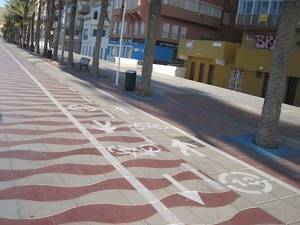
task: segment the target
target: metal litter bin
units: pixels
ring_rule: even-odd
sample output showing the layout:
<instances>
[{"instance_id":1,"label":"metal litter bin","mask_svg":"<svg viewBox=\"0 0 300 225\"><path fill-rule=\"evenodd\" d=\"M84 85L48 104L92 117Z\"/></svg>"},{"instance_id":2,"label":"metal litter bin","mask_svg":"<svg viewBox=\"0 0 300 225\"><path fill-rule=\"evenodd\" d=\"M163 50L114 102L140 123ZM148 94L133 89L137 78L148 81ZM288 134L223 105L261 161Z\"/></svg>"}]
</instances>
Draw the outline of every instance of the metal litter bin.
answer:
<instances>
[{"instance_id":1,"label":"metal litter bin","mask_svg":"<svg viewBox=\"0 0 300 225\"><path fill-rule=\"evenodd\" d=\"M52 50L48 50L47 52L47 56L50 60L52 57Z\"/></svg>"},{"instance_id":2,"label":"metal litter bin","mask_svg":"<svg viewBox=\"0 0 300 225\"><path fill-rule=\"evenodd\" d=\"M126 71L125 82L125 90L128 91L133 91L135 90L136 80L136 71L131 70L127 70L129 71Z\"/></svg>"}]
</instances>

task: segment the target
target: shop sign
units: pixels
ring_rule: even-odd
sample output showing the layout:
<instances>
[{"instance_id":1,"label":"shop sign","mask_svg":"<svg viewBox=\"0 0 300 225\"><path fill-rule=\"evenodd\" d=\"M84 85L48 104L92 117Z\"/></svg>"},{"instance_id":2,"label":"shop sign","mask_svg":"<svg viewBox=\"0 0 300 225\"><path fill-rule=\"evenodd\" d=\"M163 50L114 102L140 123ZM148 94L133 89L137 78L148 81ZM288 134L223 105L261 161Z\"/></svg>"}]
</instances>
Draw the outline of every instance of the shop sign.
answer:
<instances>
[{"instance_id":1,"label":"shop sign","mask_svg":"<svg viewBox=\"0 0 300 225\"><path fill-rule=\"evenodd\" d=\"M265 34L255 34L254 39L255 37L255 48L263 49L274 50L275 47L276 37L275 35Z\"/></svg>"},{"instance_id":2,"label":"shop sign","mask_svg":"<svg viewBox=\"0 0 300 225\"><path fill-rule=\"evenodd\" d=\"M165 47L176 48L177 50L178 46L178 45L173 43L162 41L158 41L157 40L156 45Z\"/></svg>"}]
</instances>

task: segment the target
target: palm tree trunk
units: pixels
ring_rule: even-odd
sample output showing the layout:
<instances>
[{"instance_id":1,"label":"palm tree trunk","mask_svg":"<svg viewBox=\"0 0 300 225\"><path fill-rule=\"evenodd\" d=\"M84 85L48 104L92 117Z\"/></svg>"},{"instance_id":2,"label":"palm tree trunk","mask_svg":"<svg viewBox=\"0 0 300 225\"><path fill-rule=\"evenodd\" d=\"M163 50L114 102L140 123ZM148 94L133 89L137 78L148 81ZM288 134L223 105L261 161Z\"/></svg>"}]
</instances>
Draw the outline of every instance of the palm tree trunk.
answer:
<instances>
[{"instance_id":1,"label":"palm tree trunk","mask_svg":"<svg viewBox=\"0 0 300 225\"><path fill-rule=\"evenodd\" d=\"M50 0L46 0L46 11L45 28L45 34L44 43L43 56L47 56L48 52L48 45L50 34L50 7L51 9L50 4Z\"/></svg>"},{"instance_id":2,"label":"palm tree trunk","mask_svg":"<svg viewBox=\"0 0 300 225\"><path fill-rule=\"evenodd\" d=\"M22 28L22 47L25 48L26 46L26 29L27 27L25 22L24 21Z\"/></svg>"},{"instance_id":3,"label":"palm tree trunk","mask_svg":"<svg viewBox=\"0 0 300 225\"><path fill-rule=\"evenodd\" d=\"M35 43L36 49L36 53L40 54L40 33L41 27L40 29L41 25L41 8L43 0L40 0L39 2L38 11L37 24L36 28Z\"/></svg>"},{"instance_id":4,"label":"palm tree trunk","mask_svg":"<svg viewBox=\"0 0 300 225\"><path fill-rule=\"evenodd\" d=\"M53 46L54 50L52 59L55 60L59 59L58 58L58 49L60 36L61 28L62 15L63 5L63 0L58 0L58 11L59 9L58 17L57 26L54 39Z\"/></svg>"},{"instance_id":5,"label":"palm tree trunk","mask_svg":"<svg viewBox=\"0 0 300 225\"><path fill-rule=\"evenodd\" d=\"M277 144L276 140L278 135L279 118L280 118L282 102L286 88L288 68L288 61L290 53L294 39L297 22L298 14L300 10L300 0L285 0L283 4L283 13L281 17L280 22L277 33L276 44L273 56L271 72L266 95L264 103L261 117L259 123L255 141L257 145L267 148L276 148Z\"/></svg>"},{"instance_id":6,"label":"palm tree trunk","mask_svg":"<svg viewBox=\"0 0 300 225\"><path fill-rule=\"evenodd\" d=\"M98 20L97 31L96 41L95 45L95 49L93 54L92 69L92 73L93 75L97 75L98 74L99 64L99 56L101 44L102 39L102 35L104 28L104 24L106 16L107 16L108 0L102 0L101 3L101 10L100 15Z\"/></svg>"},{"instance_id":7,"label":"palm tree trunk","mask_svg":"<svg viewBox=\"0 0 300 225\"><path fill-rule=\"evenodd\" d=\"M26 46L27 50L29 50L30 44L30 36L31 32L30 34L31 25L29 21L28 23L27 30L26 42Z\"/></svg>"},{"instance_id":8,"label":"palm tree trunk","mask_svg":"<svg viewBox=\"0 0 300 225\"><path fill-rule=\"evenodd\" d=\"M34 51L34 24L35 12L33 11L31 22L31 33L30 37L31 35L30 51L34 52L32 51Z\"/></svg>"},{"instance_id":9,"label":"palm tree trunk","mask_svg":"<svg viewBox=\"0 0 300 225\"><path fill-rule=\"evenodd\" d=\"M148 96L150 95L151 87L151 78L153 66L153 62L155 49L156 45L156 35L160 14L161 4L161 0L151 0L150 5L149 19L148 22L147 37L145 43L144 57L143 64L141 79L139 87L139 92L137 93L141 96Z\"/></svg>"},{"instance_id":10,"label":"palm tree trunk","mask_svg":"<svg viewBox=\"0 0 300 225\"><path fill-rule=\"evenodd\" d=\"M77 0L71 0L71 12L69 28L69 37L68 60L68 65L72 67L74 66L73 56L74 44L75 25L76 11L77 4Z\"/></svg>"}]
</instances>

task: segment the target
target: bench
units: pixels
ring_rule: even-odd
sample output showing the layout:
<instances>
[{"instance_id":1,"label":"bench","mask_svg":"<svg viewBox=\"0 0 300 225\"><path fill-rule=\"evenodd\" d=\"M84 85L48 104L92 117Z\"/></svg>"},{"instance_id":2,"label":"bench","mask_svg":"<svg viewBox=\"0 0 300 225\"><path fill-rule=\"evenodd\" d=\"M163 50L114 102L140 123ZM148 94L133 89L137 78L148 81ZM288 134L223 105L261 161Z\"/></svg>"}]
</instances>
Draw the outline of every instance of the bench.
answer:
<instances>
[{"instance_id":1,"label":"bench","mask_svg":"<svg viewBox=\"0 0 300 225\"><path fill-rule=\"evenodd\" d=\"M79 68L81 72L82 68L83 67L84 67L89 71L90 71L88 67L90 60L90 59L85 57L81 57L80 61L79 62Z\"/></svg>"}]
</instances>

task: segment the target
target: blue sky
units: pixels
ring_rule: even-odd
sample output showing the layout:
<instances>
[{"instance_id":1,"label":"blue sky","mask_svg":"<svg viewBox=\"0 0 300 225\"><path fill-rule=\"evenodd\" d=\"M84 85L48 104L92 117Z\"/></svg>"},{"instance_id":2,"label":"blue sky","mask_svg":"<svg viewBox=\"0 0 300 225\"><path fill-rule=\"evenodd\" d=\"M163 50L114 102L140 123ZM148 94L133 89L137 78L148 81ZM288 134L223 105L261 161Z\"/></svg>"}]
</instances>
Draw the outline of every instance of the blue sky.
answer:
<instances>
[{"instance_id":1,"label":"blue sky","mask_svg":"<svg viewBox=\"0 0 300 225\"><path fill-rule=\"evenodd\" d=\"M0 6L4 6L4 5L6 1L7 0L0 0Z\"/></svg>"}]
</instances>

